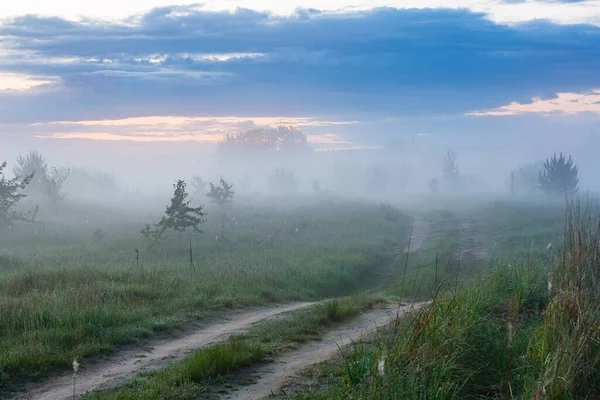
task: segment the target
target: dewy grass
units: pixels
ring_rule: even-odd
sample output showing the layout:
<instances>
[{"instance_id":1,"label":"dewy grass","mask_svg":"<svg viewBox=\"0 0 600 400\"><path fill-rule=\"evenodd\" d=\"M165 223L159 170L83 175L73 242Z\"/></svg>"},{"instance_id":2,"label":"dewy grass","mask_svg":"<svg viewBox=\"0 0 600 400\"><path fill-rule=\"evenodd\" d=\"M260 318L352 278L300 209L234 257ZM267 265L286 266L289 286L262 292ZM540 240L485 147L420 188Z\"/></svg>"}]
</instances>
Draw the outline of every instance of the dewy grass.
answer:
<instances>
[{"instance_id":1,"label":"dewy grass","mask_svg":"<svg viewBox=\"0 0 600 400\"><path fill-rule=\"evenodd\" d=\"M319 391L291 396L300 399L354 398L389 399L407 398L414 399L502 398L537 399L596 399L600 397L600 296L598 289L600 273L600 221L597 204L590 203L585 206L574 203L569 206L564 232L564 245L554 247L554 253L547 257L538 257L537 262L501 264L488 275L480 278L472 285L456 293L450 292L442 293L427 307L414 314L401 319L371 342L358 344L344 353L342 361L323 368L322 387ZM539 254L548 249L544 246L533 250Z\"/></svg>"},{"instance_id":2,"label":"dewy grass","mask_svg":"<svg viewBox=\"0 0 600 400\"><path fill-rule=\"evenodd\" d=\"M388 211L366 204L323 204L284 209L257 207L247 207L230 210L225 238L219 221L205 225L205 234L192 236L193 269L189 261L189 235L172 236L150 253L142 253L137 260L135 249L143 249L146 241L138 234L143 221L135 215L110 221L108 212L97 215L80 210L80 218L89 218L89 228L54 224L16 226L11 232L1 232L0 252L4 252L0 266L0 389L5 390L32 379L41 379L57 368L68 370L76 357L84 367L86 357L114 350L116 345L129 343L161 331L179 327L211 310L289 300L313 300L350 294L377 285L392 260L386 255L405 240L409 221L399 212L391 219ZM93 233L101 227L107 235L101 240Z\"/></svg>"},{"instance_id":3,"label":"dewy grass","mask_svg":"<svg viewBox=\"0 0 600 400\"><path fill-rule=\"evenodd\" d=\"M183 359L157 371L139 375L125 385L117 389L94 393L84 398L99 400L169 398L177 399L196 398L207 392L215 378L226 376L254 363L263 361L268 357L284 350L287 345L302 342L316 337L331 324L357 314L361 311L370 307L382 298L377 294L364 294L346 298L330 300L303 310L295 311L284 317L255 324L246 334L234 336L227 342L214 345L197 351Z\"/></svg>"}]
</instances>

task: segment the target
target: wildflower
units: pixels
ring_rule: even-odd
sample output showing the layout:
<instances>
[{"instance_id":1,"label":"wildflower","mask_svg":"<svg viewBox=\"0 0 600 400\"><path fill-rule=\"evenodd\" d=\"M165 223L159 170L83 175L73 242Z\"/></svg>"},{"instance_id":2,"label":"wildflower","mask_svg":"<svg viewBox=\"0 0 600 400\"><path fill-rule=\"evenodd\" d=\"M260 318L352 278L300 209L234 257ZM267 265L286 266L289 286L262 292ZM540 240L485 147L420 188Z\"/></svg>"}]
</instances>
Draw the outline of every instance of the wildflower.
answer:
<instances>
[{"instance_id":1,"label":"wildflower","mask_svg":"<svg viewBox=\"0 0 600 400\"><path fill-rule=\"evenodd\" d=\"M78 363L77 359L74 359L72 364L74 373L76 374L78 372L80 364Z\"/></svg>"},{"instance_id":2,"label":"wildflower","mask_svg":"<svg viewBox=\"0 0 600 400\"><path fill-rule=\"evenodd\" d=\"M379 359L378 366L378 372L380 376L384 376L385 374L385 360L383 357Z\"/></svg>"},{"instance_id":3,"label":"wildflower","mask_svg":"<svg viewBox=\"0 0 600 400\"><path fill-rule=\"evenodd\" d=\"M549 243L547 246L547 250L551 250L552 248L552 243Z\"/></svg>"},{"instance_id":4,"label":"wildflower","mask_svg":"<svg viewBox=\"0 0 600 400\"><path fill-rule=\"evenodd\" d=\"M551 280L548 280L547 285L548 283L547 288L548 286L548 292L550 293L552 289L552 284Z\"/></svg>"}]
</instances>

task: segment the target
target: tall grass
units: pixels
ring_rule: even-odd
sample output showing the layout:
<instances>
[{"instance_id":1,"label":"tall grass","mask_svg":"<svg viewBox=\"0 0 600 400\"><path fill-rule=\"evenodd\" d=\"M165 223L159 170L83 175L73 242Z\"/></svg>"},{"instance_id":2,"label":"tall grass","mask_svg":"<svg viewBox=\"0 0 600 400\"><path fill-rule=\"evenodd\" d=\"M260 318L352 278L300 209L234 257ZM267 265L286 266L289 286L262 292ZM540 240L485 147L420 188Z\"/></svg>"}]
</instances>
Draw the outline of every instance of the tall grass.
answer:
<instances>
[{"instance_id":1,"label":"tall grass","mask_svg":"<svg viewBox=\"0 0 600 400\"><path fill-rule=\"evenodd\" d=\"M513 264L501 264L490 274L480 278L472 285L457 292L434 293L432 304L409 316L399 319L371 341L358 343L351 349L344 352L342 361L333 366L335 372L324 377L326 388L313 393L294 395L301 399L361 398L384 399L479 399L483 398L526 399L600 399L600 293L598 283L600 271L600 221L597 204L590 202L584 206L577 202L568 205L564 230L564 245L554 246L550 256Z\"/></svg>"},{"instance_id":2,"label":"tall grass","mask_svg":"<svg viewBox=\"0 0 600 400\"><path fill-rule=\"evenodd\" d=\"M17 226L0 234L0 290L0 392L32 379L41 379L57 368L68 370L74 358L80 360L115 349L117 345L129 343L161 331L180 327L214 310L279 301L320 299L348 294L377 285L393 259L385 255L405 239L408 223L405 217L392 219L377 207L366 204L321 204L287 209L256 207L242 207L231 210L225 239L219 221L208 222L203 235L191 237L194 250L194 269L189 266L189 235L174 235L150 253L143 253L137 261L135 249L145 249L139 230L144 224L133 216L106 221L110 214L95 215L92 209L87 216L82 210L78 218L93 221L84 227L78 221L62 224L47 222L41 226ZM100 241L94 233L100 227L108 234Z\"/></svg>"}]
</instances>

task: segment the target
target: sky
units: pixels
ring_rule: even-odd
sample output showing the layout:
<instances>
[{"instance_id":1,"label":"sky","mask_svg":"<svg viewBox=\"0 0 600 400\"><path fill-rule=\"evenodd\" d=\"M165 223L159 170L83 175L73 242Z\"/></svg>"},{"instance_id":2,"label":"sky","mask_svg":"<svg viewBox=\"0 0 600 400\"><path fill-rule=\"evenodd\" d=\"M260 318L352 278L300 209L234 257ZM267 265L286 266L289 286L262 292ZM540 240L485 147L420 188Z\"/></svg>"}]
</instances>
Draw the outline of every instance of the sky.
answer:
<instances>
[{"instance_id":1,"label":"sky","mask_svg":"<svg viewBox=\"0 0 600 400\"><path fill-rule=\"evenodd\" d=\"M377 146L394 137L410 137L446 145L516 147L526 155L532 142L541 153L581 145L600 123L600 0L420 0L324 1L208 0L204 2L149 0L126 1L22 0L0 6L0 147L19 149L43 146L117 146L132 142L149 146L154 142L184 146L215 143L226 133L233 133L259 126L296 125L309 135L309 141L318 149L342 149Z\"/></svg>"}]
</instances>

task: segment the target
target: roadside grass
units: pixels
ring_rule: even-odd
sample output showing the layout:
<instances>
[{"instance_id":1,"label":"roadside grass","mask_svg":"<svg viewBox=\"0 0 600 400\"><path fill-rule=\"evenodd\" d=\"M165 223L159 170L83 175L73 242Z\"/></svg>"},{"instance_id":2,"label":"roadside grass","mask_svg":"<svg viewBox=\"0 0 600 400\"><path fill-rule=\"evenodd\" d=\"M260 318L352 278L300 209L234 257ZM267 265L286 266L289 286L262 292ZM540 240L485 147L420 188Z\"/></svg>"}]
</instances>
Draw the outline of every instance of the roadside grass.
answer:
<instances>
[{"instance_id":1,"label":"roadside grass","mask_svg":"<svg viewBox=\"0 0 600 400\"><path fill-rule=\"evenodd\" d=\"M492 203L478 212L477 216L486 232L486 246L489 254L493 259L508 262L526 262L534 260L545 259L548 253L547 245L560 246L563 240L565 221L565 203L533 203L512 201L514 202L498 202Z\"/></svg>"},{"instance_id":2,"label":"roadside grass","mask_svg":"<svg viewBox=\"0 0 600 400\"><path fill-rule=\"evenodd\" d=\"M144 251L147 244L138 232L146 221L140 213L110 215L109 210L78 209L75 218L53 223L49 216L42 225L20 225L0 233L0 391L12 390L29 381L43 379L55 371L70 369L73 359L84 360L89 357L114 351L117 346L134 342L159 332L181 327L218 309L294 300L316 300L347 295L378 286L393 260L388 255L391 249L404 241L410 223L404 214L368 204L324 202L305 206L297 205L281 208L258 206L237 207L230 210L223 235L219 211L211 210L220 218L208 219L202 235L173 235L151 252ZM99 229L107 232L103 239L93 233ZM191 240L193 262L188 261Z\"/></svg>"},{"instance_id":3,"label":"roadside grass","mask_svg":"<svg viewBox=\"0 0 600 400\"><path fill-rule=\"evenodd\" d=\"M493 398L560 399L595 399L600 397L600 313L600 295L598 288L600 273L600 220L597 207L591 203L583 207L575 203L569 205L566 222L563 226L564 240L553 249L547 260L530 258L531 262L509 263L500 264L473 284L457 292L438 292L431 305L401 319L369 341L356 343L353 347L344 351L339 361L326 364L313 371L317 383L311 386L311 391L296 388L296 392L281 397L307 400L360 398L379 399L470 399ZM534 254L543 254L544 250L535 250Z\"/></svg>"},{"instance_id":4,"label":"roadside grass","mask_svg":"<svg viewBox=\"0 0 600 400\"><path fill-rule=\"evenodd\" d=\"M408 255L404 252L398 254L394 263L396 267L383 287L390 295L422 301L430 298L436 286L436 282L448 285L455 280L450 277L456 277L459 266L456 262L454 255L460 251L459 232L459 216L454 212L447 210L438 210L424 213L423 218L429 225L428 236L420 249ZM406 268L406 276L403 275Z\"/></svg>"},{"instance_id":5,"label":"roadside grass","mask_svg":"<svg viewBox=\"0 0 600 400\"><path fill-rule=\"evenodd\" d=\"M383 300L379 293L372 293L325 301L306 309L295 311L286 316L257 323L246 333L231 337L228 342L216 344L196 351L192 354L159 370L140 374L120 388L93 393L83 397L88 400L98 400L153 399L157 398L180 399L196 398L210 393L213 386L233 373L256 363L266 362L274 356L283 352L296 344L316 339L324 332L343 320L353 316Z\"/></svg>"}]
</instances>

